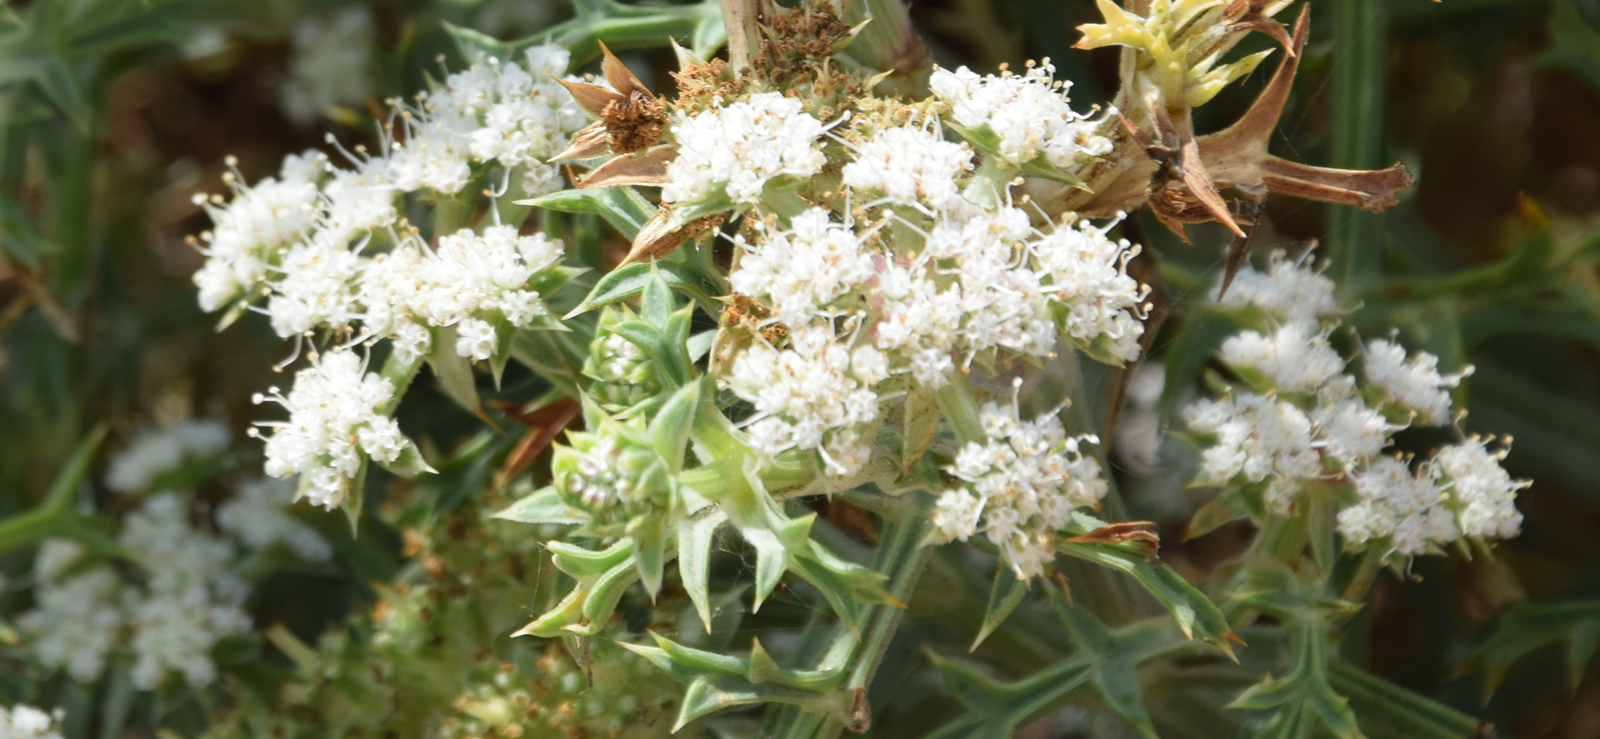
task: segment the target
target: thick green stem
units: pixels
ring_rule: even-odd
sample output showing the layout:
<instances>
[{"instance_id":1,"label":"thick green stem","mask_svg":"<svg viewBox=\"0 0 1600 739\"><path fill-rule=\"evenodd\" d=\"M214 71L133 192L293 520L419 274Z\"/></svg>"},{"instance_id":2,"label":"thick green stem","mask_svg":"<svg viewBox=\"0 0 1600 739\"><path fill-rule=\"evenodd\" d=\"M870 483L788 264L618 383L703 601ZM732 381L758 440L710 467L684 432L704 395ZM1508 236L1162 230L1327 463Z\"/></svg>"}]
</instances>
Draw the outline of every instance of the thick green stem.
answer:
<instances>
[{"instance_id":1,"label":"thick green stem","mask_svg":"<svg viewBox=\"0 0 1600 739\"><path fill-rule=\"evenodd\" d=\"M1380 547L1370 546L1363 553L1357 569L1341 591L1341 599L1346 601L1359 603L1364 601L1377 577L1385 558L1385 553Z\"/></svg>"},{"instance_id":2,"label":"thick green stem","mask_svg":"<svg viewBox=\"0 0 1600 739\"><path fill-rule=\"evenodd\" d=\"M70 308L79 305L88 295L95 249L92 228L92 207L95 202L93 190L94 144L90 137L69 126L50 126L41 132L43 157L49 180L48 212L51 239L57 246L57 256L52 271L52 290L60 301Z\"/></svg>"},{"instance_id":3,"label":"thick green stem","mask_svg":"<svg viewBox=\"0 0 1600 739\"><path fill-rule=\"evenodd\" d=\"M1386 8L1382 0L1335 0L1331 4L1333 11L1333 38L1338 39L1333 51L1333 78L1332 165L1349 169L1374 169L1381 165L1384 131ZM1349 207L1334 205L1329 210L1328 250L1332 276L1345 296L1359 295L1381 271L1383 230L1380 216Z\"/></svg>"},{"instance_id":4,"label":"thick green stem","mask_svg":"<svg viewBox=\"0 0 1600 739\"><path fill-rule=\"evenodd\" d=\"M867 691L904 615L905 608L932 555L933 548L922 545L931 527L928 516L914 515L904 520L885 522L873 568L888 577L887 590L899 603L867 606L863 611L861 635L841 628L817 669L827 670L842 669L847 676L843 690L850 696L848 715L800 709L795 714L781 717L774 733L762 734L777 739L833 739L847 729L860 734L870 727L871 715Z\"/></svg>"}]
</instances>

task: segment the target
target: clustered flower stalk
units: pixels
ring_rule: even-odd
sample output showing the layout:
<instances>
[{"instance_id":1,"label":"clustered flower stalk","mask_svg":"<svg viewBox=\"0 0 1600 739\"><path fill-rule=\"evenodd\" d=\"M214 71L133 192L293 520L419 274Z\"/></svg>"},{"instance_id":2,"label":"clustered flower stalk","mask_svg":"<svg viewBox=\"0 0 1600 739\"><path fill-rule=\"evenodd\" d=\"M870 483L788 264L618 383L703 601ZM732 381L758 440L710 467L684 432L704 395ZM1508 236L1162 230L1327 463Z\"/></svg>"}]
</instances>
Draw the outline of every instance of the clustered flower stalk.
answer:
<instances>
[{"instance_id":1,"label":"clustered flower stalk","mask_svg":"<svg viewBox=\"0 0 1600 739\"><path fill-rule=\"evenodd\" d=\"M1147 204L1169 226L1216 219L1240 235L1217 299L1246 330L1219 347L1227 389L1185 413L1224 509L1301 527L1274 540L1293 565L1308 535L1404 560L1461 540L1481 542L1516 534L1515 490L1490 440L1466 439L1422 462L1383 456L1390 434L1410 424L1455 424L1449 392L1463 379L1381 337L1364 344L1355 363L1332 348L1339 312L1325 278L1283 258L1259 274L1242 260L1253 218L1228 209L1219 192L1231 188L1255 204L1272 191L1381 209L1409 179L1402 169L1350 173L1289 163L1265 153L1307 35L1304 14L1290 34L1271 17L1289 3L1237 0L1099 2L1106 22L1083 27L1082 48L1122 45L1122 91L1108 109L1075 109L1048 59L996 75L932 68L916 95L879 87L893 70L865 69L862 59L916 59L915 47L849 52L863 30L838 3L723 0L728 62L677 47L676 97L657 95L602 44L601 78L570 76L566 49L538 44L518 58L487 56L411 102L395 101L379 149L289 157L279 175L249 186L232 176L233 198L202 198L216 225L196 243L208 260L195 278L207 310L258 311L308 359L290 390L259 397L284 406L289 419L264 422L269 475L299 476L301 496L357 517L368 464L411 476L431 469L392 416L411 379L427 364L453 400L480 413L474 371L499 377L516 360L581 405L583 421L553 451L547 485L502 511L502 519L567 528L547 548L572 591L518 634L581 640L607 632L622 594L637 583L654 600L673 573L711 631L710 561L717 538L729 530L755 554L751 610L758 609L784 579L807 583L838 617L837 637L819 664L781 669L756 641L748 658L711 654L657 635L655 645L626 646L689 686L677 725L750 702L779 704L764 719L776 737L830 736L869 728L866 690L934 546L966 541L997 555L999 566L985 636L1063 553L1131 574L1174 612L1180 631L1226 649L1233 630L1203 595L1153 559L1156 537L1140 524L1095 519L1112 493L1099 437L1061 412L1088 399L1022 397L1054 365L1087 359L1123 368L1143 359L1150 289L1128 273L1141 248L1115 235L1125 212ZM1197 137L1190 113L1269 55L1219 61L1249 31L1280 40L1283 60L1261 99L1236 126ZM849 495L886 512L874 566L850 562L811 536L815 516L786 503L816 494ZM559 230L534 233L525 216L536 210L600 214L632 242L625 261L606 275L582 275ZM715 332L692 333L700 314L716 320Z\"/></svg>"}]
</instances>

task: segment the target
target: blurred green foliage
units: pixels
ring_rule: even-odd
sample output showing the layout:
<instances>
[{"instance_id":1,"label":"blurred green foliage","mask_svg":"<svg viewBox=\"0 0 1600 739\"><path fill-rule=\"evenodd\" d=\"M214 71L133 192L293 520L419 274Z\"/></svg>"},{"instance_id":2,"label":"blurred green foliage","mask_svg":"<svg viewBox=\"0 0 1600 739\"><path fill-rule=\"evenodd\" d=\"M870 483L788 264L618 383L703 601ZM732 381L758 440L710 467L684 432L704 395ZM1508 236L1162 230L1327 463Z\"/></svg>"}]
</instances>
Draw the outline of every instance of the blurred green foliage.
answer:
<instances>
[{"instance_id":1,"label":"blurred green foliage","mask_svg":"<svg viewBox=\"0 0 1600 739\"><path fill-rule=\"evenodd\" d=\"M904 623L872 690L875 736L977 736L1115 736L1126 730L1056 706L1092 682L1113 713L1142 735L1205 736L1240 719L1214 709L1259 681L1277 659L1294 652L1330 671L1331 685L1308 675L1254 688L1235 704L1250 711L1292 705L1284 735L1345 734L1354 719L1367 736L1459 736L1485 718L1515 736L1584 737L1600 734L1600 676L1591 665L1600 619L1600 461L1600 3L1590 0L1319 0L1300 79L1273 146L1303 161L1364 167L1402 160L1418 178L1397 208L1376 216L1269 199L1255 251L1317 249L1358 308L1348 320L1366 337L1395 330L1451 367L1472 362L1470 428L1516 436L1509 470L1536 483L1521 496L1525 532L1486 558L1419 561L1407 579L1385 574L1336 654L1306 653L1333 602L1257 603L1289 626L1287 638L1243 632L1252 647L1241 666L1206 663L1136 674L1134 664L1172 647L1171 622L1123 621L1057 600L1022 607L966 661L920 653L962 654L991 610L987 563L942 549L910 603L930 617ZM240 438L277 350L264 320L219 335L196 307L188 275L200 261L183 239L206 226L190 195L216 190L227 153L250 178L334 131L345 141L369 138L378 100L409 95L465 60L460 48L498 48L495 39L542 40L548 28L592 58L595 18L615 19L620 3L551 4L464 0L374 1L370 99L300 128L285 116L276 97L298 19L360 3L200 0L35 0L0 6L0 521L42 505L116 509L93 461L72 451L104 425L117 449L139 426L198 416L226 417ZM494 478L518 437L485 432L429 382L401 409L400 422L439 460L441 475L411 486L374 474L360 537L331 517L316 524L336 547L331 570L276 573L258 583L249 604L268 636L218 654L234 693L172 691L133 702L123 684L32 683L0 655L0 699L52 700L69 709L72 737L146 735L160 727L182 735L260 735L260 714L286 705L283 725L304 736L379 735L400 714L418 730L453 715L454 728L496 726L517 691L559 693L585 721L637 715L630 737L663 733L673 712L663 675L620 653L599 657L594 694L582 694L554 645L510 645L510 629L551 605L557 574L520 531L482 516L502 504ZM938 64L983 69L1050 55L1081 104L1108 99L1116 84L1115 53L1073 53L1074 25L1096 18L1088 0L930 0L911 7ZM1151 352L1166 367L1170 414L1226 333L1204 305L1226 241L1215 228L1182 245L1146 216L1125 227L1160 257L1143 261L1167 316ZM1163 560L1197 583L1242 548L1237 523L1185 542L1185 525L1202 501L1170 477L1144 479L1131 466L1118 470L1133 517L1160 522ZM809 594L783 591L738 637L782 631L798 655L825 643ZM708 3L674 5L652 30L711 48L721 40ZM669 612L680 640L699 623L681 592L654 605L626 600L619 610L636 634ZM1258 74L1201 111L1200 131L1220 129L1251 101L1266 77ZM834 518L814 535L867 561L846 520ZM472 572L484 545L539 574ZM1 523L0 575L25 579L31 552L9 546ZM542 382L512 368L496 398L529 396ZM670 56L655 50L636 57L663 90ZM1422 726L1399 709L1424 696L1442 703ZM591 215L579 223L596 258L606 249ZM1115 377L1090 375L1091 396L1109 401ZM1094 603L1095 578L1073 576L1079 603ZM1402 434L1406 450L1425 451L1440 439ZM472 686L501 685L504 694L457 699ZM669 280L693 281L693 265L671 265ZM1097 591L1108 599L1132 597L1112 583ZM515 417L490 409L498 426L515 429ZM256 464L249 444L231 472ZM0 614L19 603L8 584ZM1292 572L1271 589L1293 594ZM1143 703L1115 698L1143 687Z\"/></svg>"}]
</instances>

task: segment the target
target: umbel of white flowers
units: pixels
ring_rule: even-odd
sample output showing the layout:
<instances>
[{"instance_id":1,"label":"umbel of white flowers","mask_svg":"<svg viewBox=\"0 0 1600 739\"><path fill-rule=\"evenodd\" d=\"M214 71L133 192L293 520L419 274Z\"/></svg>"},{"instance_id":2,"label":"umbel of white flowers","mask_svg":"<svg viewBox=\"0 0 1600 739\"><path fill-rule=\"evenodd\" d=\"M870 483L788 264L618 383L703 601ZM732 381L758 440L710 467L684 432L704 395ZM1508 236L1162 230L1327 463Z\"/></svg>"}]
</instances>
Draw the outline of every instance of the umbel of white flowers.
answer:
<instances>
[{"instance_id":1,"label":"umbel of white flowers","mask_svg":"<svg viewBox=\"0 0 1600 739\"><path fill-rule=\"evenodd\" d=\"M1389 339L1370 339L1359 356L1360 374L1347 373L1347 362L1327 341L1338 323L1332 283L1319 273L1276 254L1265 274L1244 266L1223 303L1230 306L1253 305L1271 317L1276 329L1243 331L1224 342L1218 354L1244 384L1221 398L1198 402L1184 412L1190 429L1207 440L1202 453L1201 480L1217 486L1258 486L1271 513L1287 516L1308 482L1353 485L1356 502L1337 513L1338 527L1348 548L1378 546L1407 557L1437 551L1461 537L1489 540L1515 537L1523 520L1513 501L1528 482L1513 480L1500 464L1507 448L1491 449L1491 439L1475 437L1447 446L1420 462L1384 454L1393 433L1412 424L1441 425L1453 422L1451 391L1472 371L1470 365L1455 374L1440 374L1437 357L1422 351L1408 357L1404 348Z\"/></svg>"},{"instance_id":2,"label":"umbel of white flowers","mask_svg":"<svg viewBox=\"0 0 1600 739\"><path fill-rule=\"evenodd\" d=\"M134 658L131 676L135 687L149 691L175 673L193 686L204 687L217 679L211 651L222 638L249 630L252 623L242 607L249 588L240 571L241 553L262 551L280 545L307 562L327 561L332 553L329 543L313 528L284 511L294 498L294 486L284 481L259 479L243 483L216 510L216 534L191 525L194 512L186 496L166 491L150 492L144 483L118 490L129 494L152 493L124 519L119 540L138 576L130 581L109 564L90 564L87 550L69 539L49 538L42 543L34 562L35 606L16 620L26 648L43 667L62 670L82 683L99 680L112 653L127 649ZM107 481L160 480L201 456L218 454L227 444L227 429L219 422L190 420L136 434L125 451L112 458ZM176 443L184 453L169 453Z\"/></svg>"}]
</instances>

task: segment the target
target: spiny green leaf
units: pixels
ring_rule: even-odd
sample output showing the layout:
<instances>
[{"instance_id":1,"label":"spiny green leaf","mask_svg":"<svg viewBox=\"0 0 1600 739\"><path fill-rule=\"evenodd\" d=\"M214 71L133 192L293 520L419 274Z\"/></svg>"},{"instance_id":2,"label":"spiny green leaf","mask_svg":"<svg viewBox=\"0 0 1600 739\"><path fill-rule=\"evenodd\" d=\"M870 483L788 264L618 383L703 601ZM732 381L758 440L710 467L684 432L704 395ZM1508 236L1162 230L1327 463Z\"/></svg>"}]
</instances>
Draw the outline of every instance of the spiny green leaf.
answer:
<instances>
[{"instance_id":1,"label":"spiny green leaf","mask_svg":"<svg viewBox=\"0 0 1600 739\"><path fill-rule=\"evenodd\" d=\"M1484 672L1487 693L1494 694L1511 665L1538 649L1551 643L1564 642L1568 644L1568 669L1569 689L1576 690L1586 667L1595 654L1597 642L1600 637L1600 598L1554 602L1526 602L1517 604L1505 612L1495 632L1475 650L1462 671Z\"/></svg>"},{"instance_id":2,"label":"spiny green leaf","mask_svg":"<svg viewBox=\"0 0 1600 739\"><path fill-rule=\"evenodd\" d=\"M668 532L666 516L659 514L645 514L637 517L629 523L628 533L635 543L635 563L638 575L653 603L660 590L665 562Z\"/></svg>"},{"instance_id":3,"label":"spiny green leaf","mask_svg":"<svg viewBox=\"0 0 1600 739\"><path fill-rule=\"evenodd\" d=\"M582 524L590 521L588 514L570 506L563 500L558 490L552 486L547 486L494 514L495 518L530 524Z\"/></svg>"},{"instance_id":4,"label":"spiny green leaf","mask_svg":"<svg viewBox=\"0 0 1600 739\"><path fill-rule=\"evenodd\" d=\"M685 294L704 310L714 311L718 308L715 299L725 291L718 278L702 265L697 265L687 252L695 251L687 246L651 263L635 262L624 265L601 277L584 301L568 315L576 315L641 294L654 271L659 271L661 279L674 289Z\"/></svg>"},{"instance_id":5,"label":"spiny green leaf","mask_svg":"<svg viewBox=\"0 0 1600 739\"><path fill-rule=\"evenodd\" d=\"M1018 606L1029 589L1029 580L1017 577L1009 568L1001 566L994 578L982 625L969 651L975 651L978 647Z\"/></svg>"},{"instance_id":6,"label":"spiny green leaf","mask_svg":"<svg viewBox=\"0 0 1600 739\"><path fill-rule=\"evenodd\" d=\"M626 562L633 553L634 544L631 539L623 539L603 550L591 550L564 542L550 541L546 545L553 555L552 561L555 567L565 573L581 580L587 578L597 577L618 567Z\"/></svg>"},{"instance_id":7,"label":"spiny green leaf","mask_svg":"<svg viewBox=\"0 0 1600 739\"><path fill-rule=\"evenodd\" d=\"M624 592L639 576L638 570L631 556L626 560L599 577L584 602L582 611L586 623L579 626L567 626L566 630L585 636L593 636L605 628Z\"/></svg>"},{"instance_id":8,"label":"spiny green leaf","mask_svg":"<svg viewBox=\"0 0 1600 739\"><path fill-rule=\"evenodd\" d=\"M94 457L107 432L106 426L97 426L75 448L52 481L45 498L39 505L25 512L0 519L0 554L32 543L50 535L61 518L70 513L80 487L88 473Z\"/></svg>"},{"instance_id":9,"label":"spiny green leaf","mask_svg":"<svg viewBox=\"0 0 1600 739\"><path fill-rule=\"evenodd\" d=\"M612 187L563 190L521 203L563 212L597 215L604 219L630 241L636 237L643 226L655 214L656 208L630 187Z\"/></svg>"},{"instance_id":10,"label":"spiny green leaf","mask_svg":"<svg viewBox=\"0 0 1600 739\"><path fill-rule=\"evenodd\" d=\"M689 439L694 414L699 406L699 397L704 381L687 383L672 395L651 420L648 431L652 445L673 475L681 471Z\"/></svg>"},{"instance_id":11,"label":"spiny green leaf","mask_svg":"<svg viewBox=\"0 0 1600 739\"><path fill-rule=\"evenodd\" d=\"M470 361L456 352L455 345L458 337L454 327L448 326L437 329L428 362L445 395L462 408L474 414L480 412L480 402Z\"/></svg>"},{"instance_id":12,"label":"spiny green leaf","mask_svg":"<svg viewBox=\"0 0 1600 739\"><path fill-rule=\"evenodd\" d=\"M681 519L678 524L677 538L679 571L683 586L690 598L708 633L712 630L712 614L709 591L710 555L716 531L726 521L726 517L718 508L708 508L700 515Z\"/></svg>"}]
</instances>

